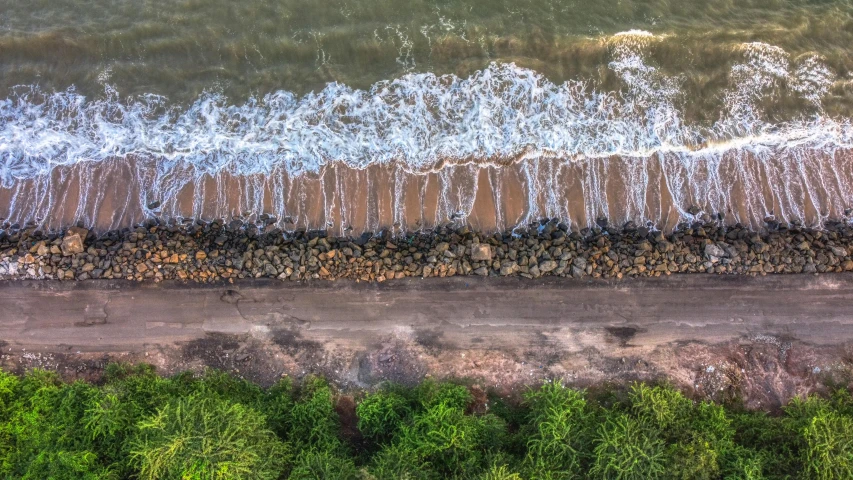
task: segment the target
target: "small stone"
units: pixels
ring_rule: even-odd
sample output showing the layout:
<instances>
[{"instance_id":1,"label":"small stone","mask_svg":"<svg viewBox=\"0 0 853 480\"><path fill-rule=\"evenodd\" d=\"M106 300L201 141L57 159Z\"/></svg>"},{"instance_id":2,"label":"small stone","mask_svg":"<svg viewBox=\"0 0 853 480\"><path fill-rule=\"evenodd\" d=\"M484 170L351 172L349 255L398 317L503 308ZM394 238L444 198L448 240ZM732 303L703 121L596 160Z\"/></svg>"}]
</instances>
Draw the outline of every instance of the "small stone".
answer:
<instances>
[{"instance_id":1,"label":"small stone","mask_svg":"<svg viewBox=\"0 0 853 480\"><path fill-rule=\"evenodd\" d=\"M481 276L487 276L489 272L489 270L485 267L480 267L476 269L472 272L476 275Z\"/></svg>"},{"instance_id":2,"label":"small stone","mask_svg":"<svg viewBox=\"0 0 853 480\"><path fill-rule=\"evenodd\" d=\"M137 272L142 273L146 272L148 270L148 266L144 263L140 263L136 265L136 268Z\"/></svg>"},{"instance_id":3,"label":"small stone","mask_svg":"<svg viewBox=\"0 0 853 480\"><path fill-rule=\"evenodd\" d=\"M206 259L207 257L207 253L201 250L198 250L195 255L195 259L201 261Z\"/></svg>"}]
</instances>

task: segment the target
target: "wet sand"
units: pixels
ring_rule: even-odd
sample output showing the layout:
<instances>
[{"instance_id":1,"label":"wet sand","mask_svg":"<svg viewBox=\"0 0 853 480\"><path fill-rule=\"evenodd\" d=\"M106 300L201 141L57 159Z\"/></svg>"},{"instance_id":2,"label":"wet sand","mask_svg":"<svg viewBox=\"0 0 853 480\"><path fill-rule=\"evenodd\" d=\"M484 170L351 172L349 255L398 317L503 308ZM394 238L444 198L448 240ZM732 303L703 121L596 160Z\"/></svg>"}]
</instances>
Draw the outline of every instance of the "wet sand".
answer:
<instances>
[{"instance_id":1,"label":"wet sand","mask_svg":"<svg viewBox=\"0 0 853 480\"><path fill-rule=\"evenodd\" d=\"M688 211L693 206L712 216L723 214L726 222L761 228L765 217L772 214L780 221L800 220L811 226L820 226L824 220L841 218L853 202L853 164L850 151L822 152L810 149L791 149L761 156L734 151L720 157L686 159L673 155L657 155L647 158L564 159L538 158L498 162L449 163L429 172L413 172L398 163L355 169L339 164L327 165L319 173L291 176L278 168L267 175L205 174L177 166L163 172L155 161L118 159L55 169L48 177L18 181L9 188L0 188L0 217L21 225L31 220L52 230L81 222L100 231L131 226L152 215L164 218L241 219L256 221L263 213L273 216L280 227L322 229L341 235L391 228L396 232L425 230L452 221L464 221L481 231L501 231L544 218L558 218L580 228L593 225L598 217L607 217L616 226L630 220L640 224L650 221L662 229L673 228L679 221L693 218Z\"/></svg>"}]
</instances>

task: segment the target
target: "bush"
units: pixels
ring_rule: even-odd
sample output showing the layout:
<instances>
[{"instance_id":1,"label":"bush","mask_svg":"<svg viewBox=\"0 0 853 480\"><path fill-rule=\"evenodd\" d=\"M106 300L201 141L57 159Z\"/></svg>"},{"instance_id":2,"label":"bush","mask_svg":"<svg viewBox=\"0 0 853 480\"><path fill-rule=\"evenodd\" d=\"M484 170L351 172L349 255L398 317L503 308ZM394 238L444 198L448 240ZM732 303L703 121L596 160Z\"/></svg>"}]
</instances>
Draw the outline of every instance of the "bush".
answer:
<instances>
[{"instance_id":1,"label":"bush","mask_svg":"<svg viewBox=\"0 0 853 480\"><path fill-rule=\"evenodd\" d=\"M847 390L791 401L782 417L690 400L671 386L637 385L597 397L552 382L526 392L523 403L491 397L488 403L476 406L466 386L428 381L413 389L389 384L355 404L358 431L342 423L336 411L337 393L321 378L307 377L298 386L286 379L267 389L216 371L162 378L149 366L109 365L102 386L62 382L55 374L36 369L21 377L0 372L0 478L68 480L253 478L416 480L550 480L576 478L636 479L645 478L750 480L800 478L830 479L853 478L853 398Z\"/></svg>"},{"instance_id":2,"label":"bush","mask_svg":"<svg viewBox=\"0 0 853 480\"><path fill-rule=\"evenodd\" d=\"M377 443L386 443L395 437L403 425L410 422L412 414L412 409L409 401L398 393L391 391L381 391L367 396L357 405L358 427L359 431L366 437Z\"/></svg>"},{"instance_id":3,"label":"bush","mask_svg":"<svg viewBox=\"0 0 853 480\"><path fill-rule=\"evenodd\" d=\"M608 417L600 427L595 440L595 459L590 474L595 478L600 478L616 480L635 480L657 478L661 477L665 470L664 443L651 432L647 431L639 421L625 414L615 414Z\"/></svg>"},{"instance_id":4,"label":"bush","mask_svg":"<svg viewBox=\"0 0 853 480\"><path fill-rule=\"evenodd\" d=\"M526 469L538 476L569 477L576 475L581 471L584 449L590 440L589 424L590 414L583 392L567 388L557 383L547 383L539 389L528 392L525 396L526 401L529 406L531 430L527 444L527 454L524 461Z\"/></svg>"},{"instance_id":5,"label":"bush","mask_svg":"<svg viewBox=\"0 0 853 480\"><path fill-rule=\"evenodd\" d=\"M142 479L277 479L289 464L290 454L287 446L279 440L266 426L265 419L251 408L209 395L195 395L174 400L168 403L154 415L141 421L138 426L139 431L131 446L130 456Z\"/></svg>"},{"instance_id":6,"label":"bush","mask_svg":"<svg viewBox=\"0 0 853 480\"><path fill-rule=\"evenodd\" d=\"M806 444L804 455L804 462L805 472L809 478L824 480L848 479L853 478L853 418L828 409L821 409L814 414L807 426L803 428L802 434Z\"/></svg>"}]
</instances>

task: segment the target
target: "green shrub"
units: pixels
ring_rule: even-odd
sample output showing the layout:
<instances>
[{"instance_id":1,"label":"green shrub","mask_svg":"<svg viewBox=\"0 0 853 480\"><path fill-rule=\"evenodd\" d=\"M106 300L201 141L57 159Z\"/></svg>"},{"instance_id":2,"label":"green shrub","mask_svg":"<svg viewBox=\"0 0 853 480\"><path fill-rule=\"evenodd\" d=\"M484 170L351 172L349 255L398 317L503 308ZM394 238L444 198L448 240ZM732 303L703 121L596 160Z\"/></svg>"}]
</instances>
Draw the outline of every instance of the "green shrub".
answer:
<instances>
[{"instance_id":1,"label":"green shrub","mask_svg":"<svg viewBox=\"0 0 853 480\"><path fill-rule=\"evenodd\" d=\"M579 478L634 479L658 478L743 480L808 478L823 479L853 478L853 397L844 389L827 396L792 400L782 416L730 408L708 402L694 402L671 387L636 384L627 391L615 391L607 400L551 382L525 393L523 402L491 398L483 415L466 386L428 381L413 389L390 384L357 402L358 432L340 424L333 388L321 378L309 377L296 386L287 378L267 389L220 372L182 373L170 378L159 377L151 366L109 365L103 386L63 382L53 373L35 369L22 377L0 372L0 478L66 480L280 478L308 479L421 480L549 480Z\"/></svg>"},{"instance_id":2,"label":"green shrub","mask_svg":"<svg viewBox=\"0 0 853 480\"><path fill-rule=\"evenodd\" d=\"M334 398L331 388L325 380L317 377L308 377L303 384L297 400L293 405L290 415L291 428L287 436L299 449L313 449L323 452L337 453L342 454L346 453L344 444L340 440L340 424L338 415L334 408Z\"/></svg>"},{"instance_id":3,"label":"green shrub","mask_svg":"<svg viewBox=\"0 0 853 480\"><path fill-rule=\"evenodd\" d=\"M357 405L358 429L364 436L378 443L385 443L394 438L404 424L409 423L412 415L412 407L407 399L393 391L380 391L367 396Z\"/></svg>"},{"instance_id":4,"label":"green shrub","mask_svg":"<svg viewBox=\"0 0 853 480\"><path fill-rule=\"evenodd\" d=\"M804 459L805 472L809 478L813 478L821 480L830 480L849 479L853 478L853 418L827 408L818 410L803 429L802 434L806 444Z\"/></svg>"},{"instance_id":5,"label":"green shrub","mask_svg":"<svg viewBox=\"0 0 853 480\"><path fill-rule=\"evenodd\" d=\"M689 428L693 403L682 394L670 386L651 386L644 384L633 384L629 396L631 404L631 411L638 419L650 428L653 428L667 437L677 437L684 434Z\"/></svg>"},{"instance_id":6,"label":"green shrub","mask_svg":"<svg viewBox=\"0 0 853 480\"><path fill-rule=\"evenodd\" d=\"M531 431L528 436L527 447L527 454L524 461L525 468L538 477L547 476L551 478L567 478L579 474L585 446L590 443L589 420L591 415L583 392L567 388L557 383L547 383L539 389L530 391L524 396L529 407Z\"/></svg>"},{"instance_id":7,"label":"green shrub","mask_svg":"<svg viewBox=\"0 0 853 480\"><path fill-rule=\"evenodd\" d=\"M133 465L137 467L140 479L230 479L234 478L257 479L277 479L289 464L290 454L287 445L278 440L266 426L265 418L251 408L210 395L195 395L170 401L154 415L139 422L137 436L132 442L130 454Z\"/></svg>"},{"instance_id":8,"label":"green shrub","mask_svg":"<svg viewBox=\"0 0 853 480\"><path fill-rule=\"evenodd\" d=\"M651 432L646 429L639 421L625 414L618 413L607 417L604 423L599 428L595 441L596 446L594 450L595 458L590 473L594 478L600 478L616 480L633 480L661 478L665 470L664 443Z\"/></svg>"},{"instance_id":9,"label":"green shrub","mask_svg":"<svg viewBox=\"0 0 853 480\"><path fill-rule=\"evenodd\" d=\"M317 451L312 449L300 453L297 457L292 471L288 478L291 480L358 480L360 476L359 470L356 468L351 459L339 456L326 451Z\"/></svg>"},{"instance_id":10,"label":"green shrub","mask_svg":"<svg viewBox=\"0 0 853 480\"><path fill-rule=\"evenodd\" d=\"M523 480L520 474L510 470L508 465L492 465L492 467L486 472L480 476L480 480Z\"/></svg>"}]
</instances>

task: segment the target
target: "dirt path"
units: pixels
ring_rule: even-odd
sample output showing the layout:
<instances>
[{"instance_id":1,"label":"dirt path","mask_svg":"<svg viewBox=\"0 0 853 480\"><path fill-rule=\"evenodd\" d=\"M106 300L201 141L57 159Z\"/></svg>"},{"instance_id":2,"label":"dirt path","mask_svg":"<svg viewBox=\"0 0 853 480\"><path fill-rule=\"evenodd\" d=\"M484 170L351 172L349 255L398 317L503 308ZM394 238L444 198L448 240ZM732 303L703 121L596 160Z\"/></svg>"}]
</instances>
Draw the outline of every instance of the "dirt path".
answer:
<instances>
[{"instance_id":1,"label":"dirt path","mask_svg":"<svg viewBox=\"0 0 853 480\"><path fill-rule=\"evenodd\" d=\"M551 377L582 383L629 378L667 377L713 396L716 389L762 389L773 394L768 402L812 388L829 372L844 373L833 381L847 381L849 344L853 343L853 274L752 277L688 275L622 282L463 278L395 281L382 284L327 282L306 284L254 281L218 286L108 282L36 282L0 283L0 338L5 344L2 359L7 368L41 366L71 369L78 373L101 365L92 359L149 361L170 370L205 365L234 370L268 382L280 374L323 373L343 383L367 385L386 379L401 381L416 380L426 374L480 378L487 384L512 387ZM751 388L752 376L762 380Z\"/></svg>"}]
</instances>

